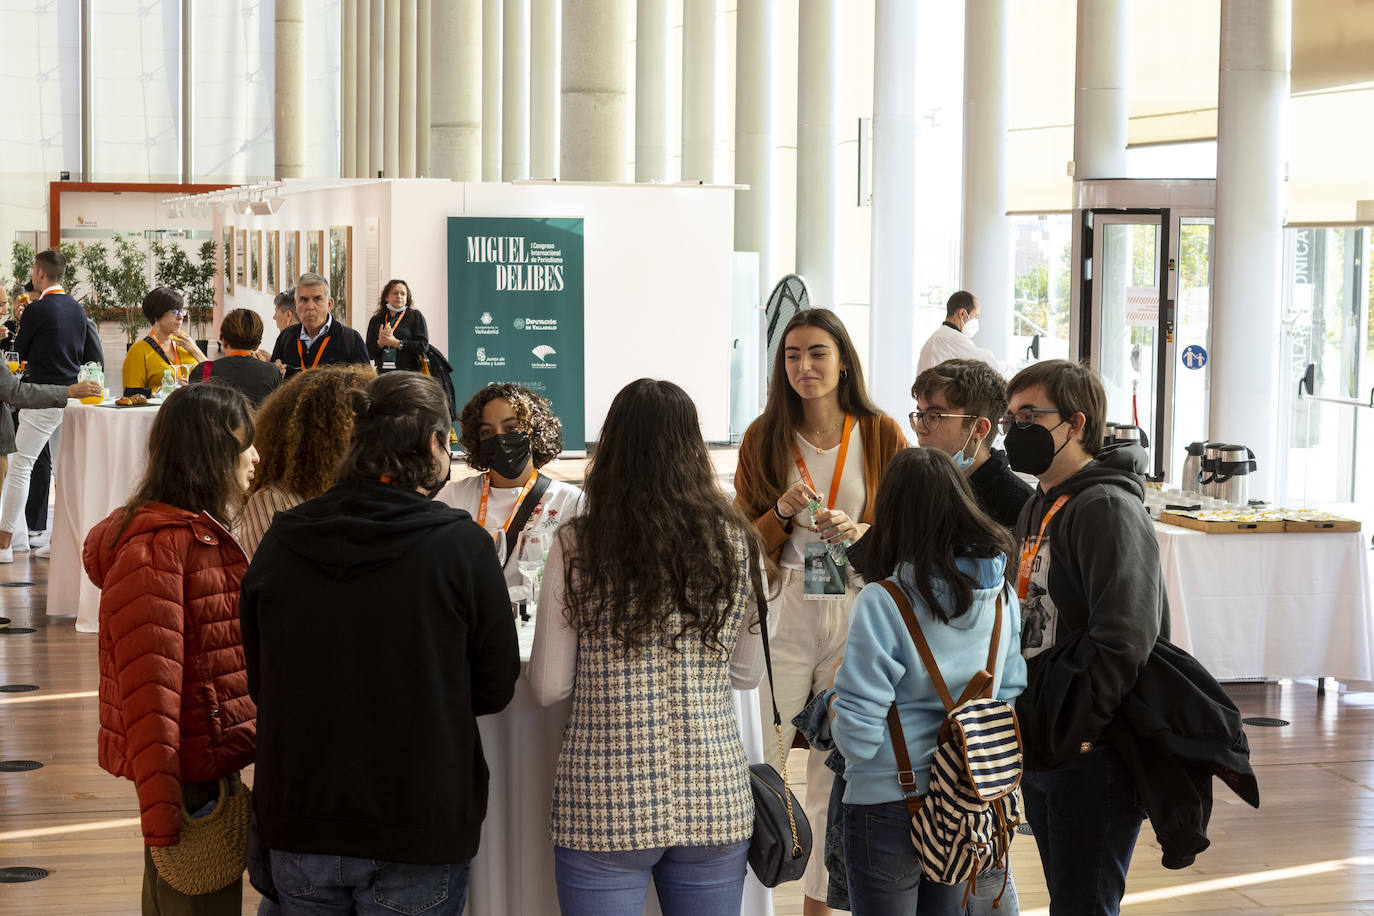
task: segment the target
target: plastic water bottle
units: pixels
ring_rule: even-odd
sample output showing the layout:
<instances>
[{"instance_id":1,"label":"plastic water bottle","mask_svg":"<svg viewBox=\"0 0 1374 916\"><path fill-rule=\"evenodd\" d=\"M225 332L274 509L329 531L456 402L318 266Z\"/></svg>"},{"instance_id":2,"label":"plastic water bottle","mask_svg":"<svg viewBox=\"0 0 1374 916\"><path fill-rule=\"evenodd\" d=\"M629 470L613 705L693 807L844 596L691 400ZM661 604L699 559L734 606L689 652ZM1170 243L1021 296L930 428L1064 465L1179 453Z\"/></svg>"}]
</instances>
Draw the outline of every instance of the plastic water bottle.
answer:
<instances>
[{"instance_id":1,"label":"plastic water bottle","mask_svg":"<svg viewBox=\"0 0 1374 916\"><path fill-rule=\"evenodd\" d=\"M176 388L176 381L174 369L169 368L164 370L160 387L158 393L159 397L163 399L167 398Z\"/></svg>"},{"instance_id":2,"label":"plastic water bottle","mask_svg":"<svg viewBox=\"0 0 1374 916\"><path fill-rule=\"evenodd\" d=\"M847 564L847 550L849 546L848 540L838 543L827 543L827 552L838 567ZM811 500L807 506L813 529L817 527L817 516L822 507L819 500Z\"/></svg>"}]
</instances>

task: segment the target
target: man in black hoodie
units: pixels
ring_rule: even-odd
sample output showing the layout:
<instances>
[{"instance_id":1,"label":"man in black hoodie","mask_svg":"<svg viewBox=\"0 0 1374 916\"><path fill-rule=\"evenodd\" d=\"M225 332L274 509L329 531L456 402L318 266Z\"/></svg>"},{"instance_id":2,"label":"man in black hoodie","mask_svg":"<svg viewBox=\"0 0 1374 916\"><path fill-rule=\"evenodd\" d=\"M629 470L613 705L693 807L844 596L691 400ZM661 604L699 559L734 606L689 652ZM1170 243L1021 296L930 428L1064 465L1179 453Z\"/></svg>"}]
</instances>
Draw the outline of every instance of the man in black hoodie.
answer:
<instances>
[{"instance_id":1,"label":"man in black hoodie","mask_svg":"<svg viewBox=\"0 0 1374 916\"><path fill-rule=\"evenodd\" d=\"M1143 506L1145 453L1138 445L1102 448L1106 400L1100 380L1086 367L1059 359L1036 364L1019 372L1009 384L1009 410L1002 423L1011 468L1037 477L1040 485L1021 513L1014 533L1021 549L1016 580L1023 618L1022 641L1030 686L1021 699L1075 692L1072 715L1026 702L1017 703L1027 761L1022 787L1027 816L1035 835L1050 894L1052 914L1117 914L1133 850L1143 818L1131 774L1115 751L1101 743L1103 730L1117 715L1159 636L1167 634L1168 613L1153 527ZM1079 637L1072 660L1048 651L1075 636Z\"/></svg>"},{"instance_id":2,"label":"man in black hoodie","mask_svg":"<svg viewBox=\"0 0 1374 916\"><path fill-rule=\"evenodd\" d=\"M488 774L475 717L501 711L512 697L521 664L508 593L491 539L468 515L430 499L449 477L449 410L439 383L418 373L400 372L381 376L355 395L353 436L332 490L275 517L242 581L241 618L249 691L258 705L255 808L278 891L324 912L333 907L349 913L355 896L374 898L399 912L462 913L470 861L476 852L487 804Z\"/></svg>"}]
</instances>

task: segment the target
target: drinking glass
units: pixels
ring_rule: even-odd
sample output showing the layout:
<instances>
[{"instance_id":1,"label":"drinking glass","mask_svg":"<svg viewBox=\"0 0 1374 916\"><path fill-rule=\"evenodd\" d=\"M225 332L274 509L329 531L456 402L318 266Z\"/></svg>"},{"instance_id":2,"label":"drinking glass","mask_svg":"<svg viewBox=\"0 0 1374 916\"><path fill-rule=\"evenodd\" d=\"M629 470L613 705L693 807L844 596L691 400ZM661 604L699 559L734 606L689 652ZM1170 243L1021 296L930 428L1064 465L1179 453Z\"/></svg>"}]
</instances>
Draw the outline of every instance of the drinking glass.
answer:
<instances>
[{"instance_id":1,"label":"drinking glass","mask_svg":"<svg viewBox=\"0 0 1374 916\"><path fill-rule=\"evenodd\" d=\"M5 351L5 358L9 368L12 373L18 373L20 368L20 356L18 352L14 351Z\"/></svg>"},{"instance_id":2,"label":"drinking glass","mask_svg":"<svg viewBox=\"0 0 1374 916\"><path fill-rule=\"evenodd\" d=\"M544 564L551 542L550 532L527 531L520 534L517 561L522 577L531 587L531 601L537 605L540 583Z\"/></svg>"}]
</instances>

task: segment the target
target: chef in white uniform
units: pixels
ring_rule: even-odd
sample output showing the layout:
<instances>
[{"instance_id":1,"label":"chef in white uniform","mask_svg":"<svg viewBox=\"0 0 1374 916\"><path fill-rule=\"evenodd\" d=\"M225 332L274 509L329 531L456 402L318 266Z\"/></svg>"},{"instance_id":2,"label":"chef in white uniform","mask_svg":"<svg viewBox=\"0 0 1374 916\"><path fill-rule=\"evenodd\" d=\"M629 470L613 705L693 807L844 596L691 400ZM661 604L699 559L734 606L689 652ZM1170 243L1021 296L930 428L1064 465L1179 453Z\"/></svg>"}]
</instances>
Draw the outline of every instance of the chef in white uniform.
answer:
<instances>
[{"instance_id":1,"label":"chef in white uniform","mask_svg":"<svg viewBox=\"0 0 1374 916\"><path fill-rule=\"evenodd\" d=\"M977 300L970 292L960 290L952 294L947 302L947 317L926 342L920 351L917 368L917 375L949 359L969 359L983 361L1004 376L1008 376L1008 367L989 351L978 346L973 341L979 327L979 305Z\"/></svg>"}]
</instances>

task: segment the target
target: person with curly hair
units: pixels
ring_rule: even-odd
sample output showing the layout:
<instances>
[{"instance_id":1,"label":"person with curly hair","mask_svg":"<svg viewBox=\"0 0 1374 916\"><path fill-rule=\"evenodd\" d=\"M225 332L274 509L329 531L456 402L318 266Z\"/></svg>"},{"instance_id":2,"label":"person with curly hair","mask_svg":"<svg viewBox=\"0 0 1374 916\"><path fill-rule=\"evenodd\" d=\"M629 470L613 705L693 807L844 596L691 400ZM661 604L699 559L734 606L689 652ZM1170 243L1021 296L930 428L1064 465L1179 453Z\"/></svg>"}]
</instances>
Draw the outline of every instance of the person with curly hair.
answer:
<instances>
[{"instance_id":1,"label":"person with curly hair","mask_svg":"<svg viewBox=\"0 0 1374 916\"><path fill-rule=\"evenodd\" d=\"M244 511L239 541L251 559L275 515L326 492L334 483L336 468L348 445L353 423L350 392L364 389L376 374L369 364L325 367L291 377L264 401L255 418L260 461Z\"/></svg>"},{"instance_id":2,"label":"person with curly hair","mask_svg":"<svg viewBox=\"0 0 1374 916\"><path fill-rule=\"evenodd\" d=\"M378 306L368 325L365 339L368 353L378 372L401 370L420 371L420 359L425 356L429 346L427 323L414 302L408 284L402 279L392 279L386 283L379 298Z\"/></svg>"},{"instance_id":3,"label":"person with curly hair","mask_svg":"<svg viewBox=\"0 0 1374 916\"><path fill-rule=\"evenodd\" d=\"M479 390L459 412L460 442L469 466L482 474L451 483L439 497L455 508L464 509L499 542L504 534L507 584L516 585L521 581L517 564L512 559L520 532L555 530L563 521L582 512L583 495L580 489L537 472L562 452L562 425L547 399L524 387L510 383L492 383ZM529 509L524 525L512 525L525 509Z\"/></svg>"}]
</instances>

